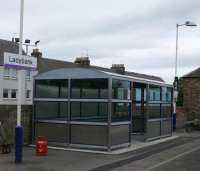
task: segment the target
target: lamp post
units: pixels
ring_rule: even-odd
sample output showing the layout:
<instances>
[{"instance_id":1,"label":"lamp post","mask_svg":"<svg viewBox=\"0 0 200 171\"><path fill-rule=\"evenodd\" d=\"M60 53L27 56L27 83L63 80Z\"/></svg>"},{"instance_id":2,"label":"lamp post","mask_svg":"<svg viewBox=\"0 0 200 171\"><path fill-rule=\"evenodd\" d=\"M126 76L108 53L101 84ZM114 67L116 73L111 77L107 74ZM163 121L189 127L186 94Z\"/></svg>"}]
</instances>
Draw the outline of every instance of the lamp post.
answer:
<instances>
[{"instance_id":1,"label":"lamp post","mask_svg":"<svg viewBox=\"0 0 200 171\"><path fill-rule=\"evenodd\" d=\"M173 110L174 108L173 113L173 130L176 130L176 104L178 93L178 76L177 71L178 55L178 40L179 36L178 38L179 34L178 36L179 27L184 26L194 27L198 25L196 24L195 23L190 21L187 21L183 24L176 24L176 48L175 63L175 72L174 83L173 87L174 85L173 100Z\"/></svg>"}]
</instances>

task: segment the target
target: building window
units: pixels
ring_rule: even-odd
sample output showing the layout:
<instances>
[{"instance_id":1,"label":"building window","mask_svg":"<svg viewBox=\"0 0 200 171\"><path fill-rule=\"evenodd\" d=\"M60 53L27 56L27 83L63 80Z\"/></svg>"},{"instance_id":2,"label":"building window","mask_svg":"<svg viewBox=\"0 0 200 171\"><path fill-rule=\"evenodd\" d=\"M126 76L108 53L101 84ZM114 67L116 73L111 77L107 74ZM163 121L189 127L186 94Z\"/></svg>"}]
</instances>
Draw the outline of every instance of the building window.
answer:
<instances>
[{"instance_id":1,"label":"building window","mask_svg":"<svg viewBox=\"0 0 200 171\"><path fill-rule=\"evenodd\" d=\"M17 90L16 89L12 89L11 92L11 98L16 98L17 96Z\"/></svg>"},{"instance_id":2,"label":"building window","mask_svg":"<svg viewBox=\"0 0 200 171\"><path fill-rule=\"evenodd\" d=\"M5 66L4 71L4 78L16 79L17 77L17 69L13 68L6 68Z\"/></svg>"},{"instance_id":3,"label":"building window","mask_svg":"<svg viewBox=\"0 0 200 171\"><path fill-rule=\"evenodd\" d=\"M29 98L27 99L31 98L31 90L26 90L26 98Z\"/></svg>"},{"instance_id":4,"label":"building window","mask_svg":"<svg viewBox=\"0 0 200 171\"><path fill-rule=\"evenodd\" d=\"M4 67L4 76L5 78L9 78L10 76L10 68L8 68Z\"/></svg>"},{"instance_id":5,"label":"building window","mask_svg":"<svg viewBox=\"0 0 200 171\"><path fill-rule=\"evenodd\" d=\"M31 80L31 71L27 70L26 73L26 80Z\"/></svg>"},{"instance_id":6,"label":"building window","mask_svg":"<svg viewBox=\"0 0 200 171\"><path fill-rule=\"evenodd\" d=\"M119 80L113 79L112 84L112 95L113 99L128 100L130 99L130 82L128 81Z\"/></svg>"},{"instance_id":7,"label":"building window","mask_svg":"<svg viewBox=\"0 0 200 171\"><path fill-rule=\"evenodd\" d=\"M11 70L11 77L15 79L17 78L17 69L13 68Z\"/></svg>"},{"instance_id":8,"label":"building window","mask_svg":"<svg viewBox=\"0 0 200 171\"><path fill-rule=\"evenodd\" d=\"M3 89L3 98L9 98L9 89Z\"/></svg>"}]
</instances>

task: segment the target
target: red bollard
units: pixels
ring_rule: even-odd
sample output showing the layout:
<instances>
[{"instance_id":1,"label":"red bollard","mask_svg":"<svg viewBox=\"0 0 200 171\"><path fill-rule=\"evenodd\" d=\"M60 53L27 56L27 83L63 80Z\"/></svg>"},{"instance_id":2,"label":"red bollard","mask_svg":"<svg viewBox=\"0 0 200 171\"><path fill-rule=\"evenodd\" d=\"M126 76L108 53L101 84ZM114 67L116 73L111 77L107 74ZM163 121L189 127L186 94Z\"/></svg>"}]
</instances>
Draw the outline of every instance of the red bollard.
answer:
<instances>
[{"instance_id":1,"label":"red bollard","mask_svg":"<svg viewBox=\"0 0 200 171\"><path fill-rule=\"evenodd\" d=\"M48 152L48 146L46 137L42 136L38 136L36 140L36 155L39 156L47 156Z\"/></svg>"}]
</instances>

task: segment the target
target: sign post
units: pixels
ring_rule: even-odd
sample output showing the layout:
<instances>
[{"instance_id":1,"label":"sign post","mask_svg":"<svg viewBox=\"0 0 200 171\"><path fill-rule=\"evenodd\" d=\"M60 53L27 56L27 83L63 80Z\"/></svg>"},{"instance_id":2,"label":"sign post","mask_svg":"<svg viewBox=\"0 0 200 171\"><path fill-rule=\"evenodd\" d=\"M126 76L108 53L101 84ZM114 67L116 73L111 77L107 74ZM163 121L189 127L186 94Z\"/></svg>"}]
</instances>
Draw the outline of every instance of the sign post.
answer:
<instances>
[{"instance_id":1,"label":"sign post","mask_svg":"<svg viewBox=\"0 0 200 171\"><path fill-rule=\"evenodd\" d=\"M25 55L9 53L5 52L4 55L4 66L6 67L10 67L18 69L18 87L17 106L17 125L15 131L15 162L17 163L21 163L22 161L23 155L22 157L23 147L23 128L21 125L21 113L22 95L22 84L23 82L22 77L23 79L22 75L25 69L26 70L35 70L37 67L37 58L29 56L25 56Z\"/></svg>"},{"instance_id":2,"label":"sign post","mask_svg":"<svg viewBox=\"0 0 200 171\"><path fill-rule=\"evenodd\" d=\"M15 129L15 163L18 164L22 162L23 154L23 127L21 125L21 93L22 75L22 70L19 70L18 73L18 90L17 107L17 125ZM23 25L24 7L24 0L21 0L20 9L20 34L19 51L19 56L22 55L22 50L23 32Z\"/></svg>"},{"instance_id":3,"label":"sign post","mask_svg":"<svg viewBox=\"0 0 200 171\"><path fill-rule=\"evenodd\" d=\"M15 163L18 164L22 163L23 159L23 128L21 124L21 114L22 94L22 82L23 84L22 76L24 72L25 69L30 69L28 70L36 69L37 65L37 60L36 58L22 55L22 51L23 31L23 26L24 6L24 0L21 0L20 7L20 22L19 50L19 54L5 53L4 56L4 66L7 67L14 67L18 69L18 84L17 103L17 124L15 130Z\"/></svg>"}]
</instances>

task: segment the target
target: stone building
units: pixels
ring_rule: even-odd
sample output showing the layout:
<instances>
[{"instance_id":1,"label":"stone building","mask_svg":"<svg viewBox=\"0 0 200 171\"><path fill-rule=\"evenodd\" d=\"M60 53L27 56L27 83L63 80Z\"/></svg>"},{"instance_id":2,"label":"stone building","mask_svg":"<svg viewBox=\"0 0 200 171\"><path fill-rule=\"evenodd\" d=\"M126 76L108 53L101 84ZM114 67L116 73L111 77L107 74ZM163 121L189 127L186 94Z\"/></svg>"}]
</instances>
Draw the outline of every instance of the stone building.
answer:
<instances>
[{"instance_id":1,"label":"stone building","mask_svg":"<svg viewBox=\"0 0 200 171\"><path fill-rule=\"evenodd\" d=\"M183 77L183 104L186 111L188 115L187 116L187 117L189 120L194 119L200 119L200 67L195 70L184 76Z\"/></svg>"},{"instance_id":2,"label":"stone building","mask_svg":"<svg viewBox=\"0 0 200 171\"><path fill-rule=\"evenodd\" d=\"M184 122L189 120L200 119L200 67L195 70L187 74L182 77L183 81L183 106L177 108L177 127L182 127L184 126Z\"/></svg>"}]
</instances>

